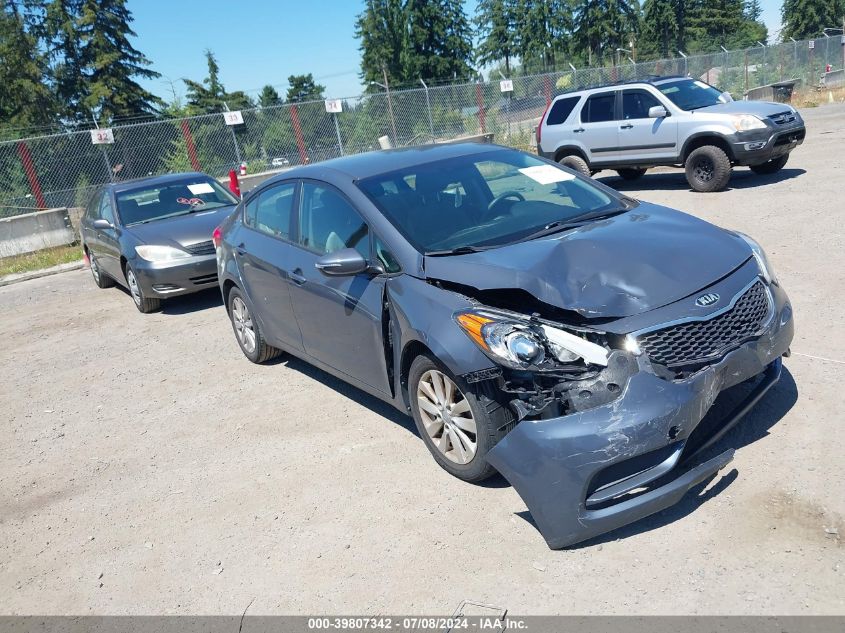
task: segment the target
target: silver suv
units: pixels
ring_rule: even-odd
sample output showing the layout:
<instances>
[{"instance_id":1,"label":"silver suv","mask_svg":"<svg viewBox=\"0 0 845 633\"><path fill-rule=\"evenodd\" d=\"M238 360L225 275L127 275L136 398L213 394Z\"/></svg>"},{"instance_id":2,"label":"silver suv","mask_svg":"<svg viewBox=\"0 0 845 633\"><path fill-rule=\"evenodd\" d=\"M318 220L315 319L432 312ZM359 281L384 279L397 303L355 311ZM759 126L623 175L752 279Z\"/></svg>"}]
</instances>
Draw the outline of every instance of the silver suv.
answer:
<instances>
[{"instance_id":1,"label":"silver suv","mask_svg":"<svg viewBox=\"0 0 845 633\"><path fill-rule=\"evenodd\" d=\"M805 136L804 122L796 110L789 105L754 101L733 101L731 97L706 83L686 77L656 77L650 80L612 85L567 93L555 98L544 113L537 129L537 153L589 176L603 169L614 169L625 179L632 180L641 177L648 168L656 166L684 166L690 187L699 192L719 191L727 185L733 165L746 165L759 174L773 174L787 163L789 153L802 142Z\"/></svg>"}]
</instances>

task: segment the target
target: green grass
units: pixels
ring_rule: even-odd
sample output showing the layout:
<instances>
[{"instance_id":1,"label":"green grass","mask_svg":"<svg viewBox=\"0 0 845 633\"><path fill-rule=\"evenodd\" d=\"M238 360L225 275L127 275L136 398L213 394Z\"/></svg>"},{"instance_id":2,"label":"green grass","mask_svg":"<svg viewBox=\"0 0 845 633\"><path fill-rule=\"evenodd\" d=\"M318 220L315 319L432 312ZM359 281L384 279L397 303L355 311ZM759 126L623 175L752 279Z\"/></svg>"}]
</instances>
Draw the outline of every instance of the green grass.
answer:
<instances>
[{"instance_id":1,"label":"green grass","mask_svg":"<svg viewBox=\"0 0 845 633\"><path fill-rule=\"evenodd\" d=\"M56 265L80 261L82 260L82 253L79 244L69 245L49 248L34 252L0 259L0 277L8 275L35 271L45 269Z\"/></svg>"}]
</instances>

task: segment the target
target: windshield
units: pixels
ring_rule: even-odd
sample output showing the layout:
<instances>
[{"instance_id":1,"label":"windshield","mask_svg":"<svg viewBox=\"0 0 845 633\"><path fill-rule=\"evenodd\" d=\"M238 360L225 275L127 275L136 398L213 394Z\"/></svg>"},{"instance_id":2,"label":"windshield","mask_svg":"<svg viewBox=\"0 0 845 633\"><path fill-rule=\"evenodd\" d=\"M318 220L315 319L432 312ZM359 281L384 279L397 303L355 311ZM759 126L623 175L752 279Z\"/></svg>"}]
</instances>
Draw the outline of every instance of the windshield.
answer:
<instances>
[{"instance_id":1,"label":"windshield","mask_svg":"<svg viewBox=\"0 0 845 633\"><path fill-rule=\"evenodd\" d=\"M117 206L121 221L125 226L141 223L223 207L237 204L237 200L216 181L210 178L191 177L181 180L171 181L153 186L141 187L117 194Z\"/></svg>"},{"instance_id":2,"label":"windshield","mask_svg":"<svg viewBox=\"0 0 845 633\"><path fill-rule=\"evenodd\" d=\"M423 253L498 246L525 239L552 224L570 222L582 216L625 209L621 203L600 189L560 168L519 151L502 149L417 165L363 180L357 184L414 247Z\"/></svg>"},{"instance_id":3,"label":"windshield","mask_svg":"<svg viewBox=\"0 0 845 633\"><path fill-rule=\"evenodd\" d=\"M681 109L689 111L726 102L721 92L717 89L703 82L689 79L658 85L659 90Z\"/></svg>"}]
</instances>

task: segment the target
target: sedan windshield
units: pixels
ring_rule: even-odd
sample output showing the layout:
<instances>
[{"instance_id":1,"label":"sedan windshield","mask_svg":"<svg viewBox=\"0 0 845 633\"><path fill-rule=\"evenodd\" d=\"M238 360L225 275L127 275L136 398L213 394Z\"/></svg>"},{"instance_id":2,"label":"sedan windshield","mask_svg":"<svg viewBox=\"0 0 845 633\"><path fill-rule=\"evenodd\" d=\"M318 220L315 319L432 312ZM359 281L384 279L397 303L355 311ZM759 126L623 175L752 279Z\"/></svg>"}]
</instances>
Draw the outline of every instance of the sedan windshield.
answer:
<instances>
[{"instance_id":1,"label":"sedan windshield","mask_svg":"<svg viewBox=\"0 0 845 633\"><path fill-rule=\"evenodd\" d=\"M519 151L502 149L416 165L363 180L357 184L419 252L441 254L493 247L541 236L587 216L593 218L626 210L621 201L568 171Z\"/></svg>"},{"instance_id":2,"label":"sedan windshield","mask_svg":"<svg viewBox=\"0 0 845 633\"><path fill-rule=\"evenodd\" d=\"M680 109L688 111L719 104L726 102L721 92L715 88L701 81L687 79L658 85L658 89L672 101Z\"/></svg>"},{"instance_id":3,"label":"sedan windshield","mask_svg":"<svg viewBox=\"0 0 845 633\"><path fill-rule=\"evenodd\" d=\"M237 204L237 200L216 181L210 178L191 177L181 180L170 181L152 186L148 186L117 193L117 205L120 218L124 225L138 224Z\"/></svg>"}]
</instances>

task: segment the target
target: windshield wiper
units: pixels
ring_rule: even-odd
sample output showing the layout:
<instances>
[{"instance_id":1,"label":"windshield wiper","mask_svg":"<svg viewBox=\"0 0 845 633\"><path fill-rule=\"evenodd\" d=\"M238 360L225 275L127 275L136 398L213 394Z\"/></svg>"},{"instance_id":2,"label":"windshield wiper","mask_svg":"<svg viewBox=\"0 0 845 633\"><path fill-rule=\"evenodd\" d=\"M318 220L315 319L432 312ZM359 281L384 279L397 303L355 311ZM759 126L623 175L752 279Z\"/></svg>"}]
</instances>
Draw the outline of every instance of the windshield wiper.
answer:
<instances>
[{"instance_id":1,"label":"windshield wiper","mask_svg":"<svg viewBox=\"0 0 845 633\"><path fill-rule=\"evenodd\" d=\"M608 218L625 212L629 209L615 209L611 211L607 211L590 213L574 218L568 221L557 221L547 224L543 228L520 239L516 243L537 239L570 229L579 227L594 221Z\"/></svg>"},{"instance_id":2,"label":"windshield wiper","mask_svg":"<svg viewBox=\"0 0 845 633\"><path fill-rule=\"evenodd\" d=\"M491 248L495 248L493 246L485 247L479 247L466 245L450 249L429 251L425 252L425 256L435 257L457 255L461 255L482 252Z\"/></svg>"}]
</instances>

